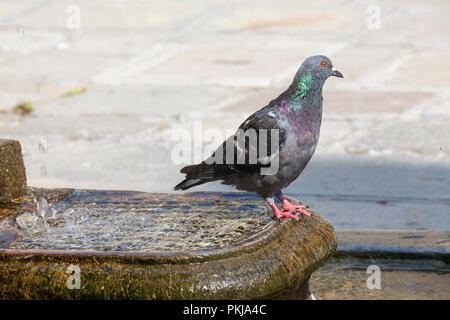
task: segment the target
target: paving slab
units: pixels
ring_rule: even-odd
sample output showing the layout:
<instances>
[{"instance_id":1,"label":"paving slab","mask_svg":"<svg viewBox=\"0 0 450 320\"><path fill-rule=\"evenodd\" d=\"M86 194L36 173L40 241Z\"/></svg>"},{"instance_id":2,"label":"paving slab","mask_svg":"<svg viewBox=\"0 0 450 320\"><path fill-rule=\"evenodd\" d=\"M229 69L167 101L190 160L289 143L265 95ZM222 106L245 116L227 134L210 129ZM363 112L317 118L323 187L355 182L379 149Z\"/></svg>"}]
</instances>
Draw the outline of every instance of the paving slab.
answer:
<instances>
[{"instance_id":1,"label":"paving slab","mask_svg":"<svg viewBox=\"0 0 450 320\"><path fill-rule=\"evenodd\" d=\"M285 72L293 65L298 66L302 58L301 53L293 50L289 51L273 48L263 50L259 47L230 47L217 45L215 46L198 46L194 48L183 48L178 52L176 52L160 63L155 65L152 60L147 60L136 72L127 74L125 79L121 78L120 81L124 81L128 84L134 84L139 83L149 85L162 84L187 85L192 84L238 86L263 86L283 77ZM273 60L262 69L259 66L277 55L277 60ZM295 69L290 71L294 73Z\"/></svg>"},{"instance_id":2,"label":"paving slab","mask_svg":"<svg viewBox=\"0 0 450 320\"><path fill-rule=\"evenodd\" d=\"M443 262L434 260L416 260L406 259L402 260L373 258L360 259L342 258L332 258L328 263L311 276L311 289L317 299L346 300L352 299L363 300L450 300L448 265ZM378 266L380 271L380 288L368 287L369 277L374 274L368 266Z\"/></svg>"},{"instance_id":3,"label":"paving slab","mask_svg":"<svg viewBox=\"0 0 450 320\"><path fill-rule=\"evenodd\" d=\"M389 255L396 255L398 259L400 255L418 258L440 258L447 262L450 261L450 231L422 230L415 230L411 231L407 230L341 230L337 232L338 244L338 252L342 255L351 255L356 252L363 253L367 256L376 254L380 256L384 254Z\"/></svg>"},{"instance_id":4,"label":"paving slab","mask_svg":"<svg viewBox=\"0 0 450 320\"><path fill-rule=\"evenodd\" d=\"M450 11L449 3L445 1L440 0L431 2L417 1L409 2L407 7L391 1L381 1L376 3L380 9L380 13L381 21L379 29L366 29L357 36L357 42L363 45L376 44L379 46L405 48L411 48L420 47L427 48L431 47L448 48L448 43L441 40L447 36L450 25L448 18ZM366 7L371 4L367 0Z\"/></svg>"},{"instance_id":5,"label":"paving slab","mask_svg":"<svg viewBox=\"0 0 450 320\"><path fill-rule=\"evenodd\" d=\"M144 28L148 28L166 25L187 15L198 7L193 4L158 1L153 1L149 3L138 1L133 1L110 3L106 3L99 1L93 1L83 0L76 3L80 10L81 23L83 28L90 29L106 29L110 28L117 29ZM26 15L21 16L21 19L16 19L26 27L42 28L65 29L67 24L67 8L74 3L68 1L55 2L51 3ZM46 16L46 20L41 18Z\"/></svg>"},{"instance_id":6,"label":"paving slab","mask_svg":"<svg viewBox=\"0 0 450 320\"><path fill-rule=\"evenodd\" d=\"M0 110L6 110L11 109L16 103L31 95L35 95L34 101L45 100L51 98L57 98L69 90L75 88L85 85L89 82L93 75L103 70L112 64L117 63L118 59L112 57L86 56L72 55L66 52L59 52L55 50L42 55L34 55L24 58L25 57L16 58L9 62L4 64L0 69L0 82L2 86L2 90L5 94L0 101ZM14 102L14 96L19 100Z\"/></svg>"},{"instance_id":7,"label":"paving slab","mask_svg":"<svg viewBox=\"0 0 450 320\"><path fill-rule=\"evenodd\" d=\"M30 29L25 29L21 27L10 26L0 30L0 37L2 38L2 42L0 46L0 52L1 52L10 56L14 56L23 57L32 54L51 49L55 49L58 43L66 41L66 38L63 33L51 31ZM18 30L18 28L22 28L22 31Z\"/></svg>"},{"instance_id":8,"label":"paving slab","mask_svg":"<svg viewBox=\"0 0 450 320\"><path fill-rule=\"evenodd\" d=\"M85 92L74 96L49 102L43 107L38 110L36 114L44 116L51 115L69 116L102 115L106 118L110 116L119 114L132 116L137 115L161 119L175 116L182 117L197 110L207 110L223 100L233 95L235 91L231 88L207 86L184 86L180 88L175 88L171 86L123 86L119 87L115 86L100 86L89 86Z\"/></svg>"},{"instance_id":9,"label":"paving slab","mask_svg":"<svg viewBox=\"0 0 450 320\"><path fill-rule=\"evenodd\" d=\"M350 149L354 145L357 150L362 153L369 152L378 153L387 152L388 154L396 151L414 154L422 154L426 156L432 155L440 157L444 157L443 152L449 156L450 128L446 123L436 119L424 119L420 121L387 121L367 130L362 134L356 134L349 146Z\"/></svg>"},{"instance_id":10,"label":"paving slab","mask_svg":"<svg viewBox=\"0 0 450 320\"><path fill-rule=\"evenodd\" d=\"M392 78L387 81L387 85L403 86L410 89L427 87L438 89L448 89L450 85L450 75L444 71L450 69L450 49L446 48L440 48L439 52L432 50L415 50L406 56L398 66L396 73ZM437 70L436 73L430 71L432 70Z\"/></svg>"}]
</instances>

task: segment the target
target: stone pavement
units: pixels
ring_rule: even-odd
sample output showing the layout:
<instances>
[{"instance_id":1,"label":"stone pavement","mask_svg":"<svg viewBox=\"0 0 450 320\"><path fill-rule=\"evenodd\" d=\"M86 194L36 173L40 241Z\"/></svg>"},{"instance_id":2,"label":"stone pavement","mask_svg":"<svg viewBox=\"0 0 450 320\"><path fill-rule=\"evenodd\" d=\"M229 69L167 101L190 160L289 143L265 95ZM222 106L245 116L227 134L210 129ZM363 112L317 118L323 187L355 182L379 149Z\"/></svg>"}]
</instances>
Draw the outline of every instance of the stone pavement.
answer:
<instances>
[{"instance_id":1,"label":"stone pavement","mask_svg":"<svg viewBox=\"0 0 450 320\"><path fill-rule=\"evenodd\" d=\"M183 177L177 173L183 164L175 164L171 155L176 144L172 136L174 129L185 129L190 134L199 123L204 130L215 129L225 135L225 129L234 129L251 113L264 106L286 88L303 59L312 54L326 54L346 78L328 80L324 92L324 114L320 141L315 156L301 177L286 192L304 200L340 229L431 229L448 230L450 226L450 46L450 3L446 1L375 1L380 14L380 29L372 29L373 1L245 1L162 1L76 1L77 8L69 1L32 0L10 1L2 0L0 7L0 137L18 139L22 144L29 185L40 187L66 187L124 189L167 193ZM30 100L35 110L29 115L21 116L12 112L13 107L22 100ZM219 184L210 184L197 189L207 190L227 189ZM84 93L65 96L68 91L85 87ZM78 9L80 28L73 28Z\"/></svg>"}]
</instances>

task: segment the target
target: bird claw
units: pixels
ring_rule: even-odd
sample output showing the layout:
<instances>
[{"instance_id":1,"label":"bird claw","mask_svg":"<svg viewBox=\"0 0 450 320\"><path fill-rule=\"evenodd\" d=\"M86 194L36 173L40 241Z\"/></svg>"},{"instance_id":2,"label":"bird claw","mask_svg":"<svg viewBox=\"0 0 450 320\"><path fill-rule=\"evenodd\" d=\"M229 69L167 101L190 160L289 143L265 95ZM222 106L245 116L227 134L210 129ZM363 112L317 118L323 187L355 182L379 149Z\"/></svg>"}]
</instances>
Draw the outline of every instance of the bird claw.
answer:
<instances>
[{"instance_id":1,"label":"bird claw","mask_svg":"<svg viewBox=\"0 0 450 320\"><path fill-rule=\"evenodd\" d=\"M293 219L297 221L299 221L299 217L295 215L291 214L294 212L289 212L279 211L279 214L274 216L275 219L279 221L280 220L283 218L289 218Z\"/></svg>"},{"instance_id":2,"label":"bird claw","mask_svg":"<svg viewBox=\"0 0 450 320\"><path fill-rule=\"evenodd\" d=\"M277 220L278 222L283 218L289 218L294 220L299 221L299 217L293 213L298 212L300 212L306 215L310 216L309 212L305 211L306 207L302 206L296 206L291 204L285 199L284 198L283 205L283 209L279 210L273 201L273 200L269 199L269 204L272 209L274 213L274 214L273 218Z\"/></svg>"},{"instance_id":3,"label":"bird claw","mask_svg":"<svg viewBox=\"0 0 450 320\"><path fill-rule=\"evenodd\" d=\"M306 210L308 208L305 206L297 205L293 205L291 204L289 205L284 207L281 212L287 214L291 214L295 212L299 212L309 217L312 215Z\"/></svg>"}]
</instances>

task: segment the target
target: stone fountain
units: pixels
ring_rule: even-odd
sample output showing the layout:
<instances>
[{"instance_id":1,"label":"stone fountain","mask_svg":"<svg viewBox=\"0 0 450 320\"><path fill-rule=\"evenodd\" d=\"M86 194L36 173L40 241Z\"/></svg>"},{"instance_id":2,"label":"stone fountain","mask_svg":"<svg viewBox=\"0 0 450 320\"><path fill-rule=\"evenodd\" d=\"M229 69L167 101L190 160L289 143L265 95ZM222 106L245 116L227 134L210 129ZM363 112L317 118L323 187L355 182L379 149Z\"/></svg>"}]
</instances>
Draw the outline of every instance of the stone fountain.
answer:
<instances>
[{"instance_id":1,"label":"stone fountain","mask_svg":"<svg viewBox=\"0 0 450 320\"><path fill-rule=\"evenodd\" d=\"M268 209L258 196L246 193L203 192L183 194L162 194L125 191L112 191L61 189L44 189L27 187L20 143L10 140L0 140L0 298L31 299L81 299L85 298L106 299L306 299L312 297L309 287L309 277L335 252L337 243L333 227L316 212L298 221L284 220L278 223L272 220Z\"/></svg>"}]
</instances>

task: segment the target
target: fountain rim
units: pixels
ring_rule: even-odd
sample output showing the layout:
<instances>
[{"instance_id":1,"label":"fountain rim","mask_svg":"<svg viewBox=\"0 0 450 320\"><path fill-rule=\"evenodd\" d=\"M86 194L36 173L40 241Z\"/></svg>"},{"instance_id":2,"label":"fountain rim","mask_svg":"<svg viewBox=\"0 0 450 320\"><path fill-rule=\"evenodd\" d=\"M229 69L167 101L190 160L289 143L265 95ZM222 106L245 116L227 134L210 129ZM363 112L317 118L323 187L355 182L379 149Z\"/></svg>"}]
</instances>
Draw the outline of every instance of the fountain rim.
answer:
<instances>
[{"instance_id":1,"label":"fountain rim","mask_svg":"<svg viewBox=\"0 0 450 320\"><path fill-rule=\"evenodd\" d=\"M221 247L186 251L160 252L122 251L106 251L84 250L52 250L28 249L0 248L0 256L7 259L14 259L20 257L26 258L33 257L51 257L56 260L63 259L70 257L84 258L121 259L136 259L146 261L150 260L156 263L167 263L173 261L189 263L195 261L210 261L225 257L232 257L240 255L244 251L250 253L256 251L272 238L284 227L288 227L291 218L283 218L279 221L270 221L264 228L258 232L241 241ZM297 199L287 196L290 201L300 203ZM293 226L301 221L303 217L300 217L300 221L292 221L290 225ZM67 188L66 191L83 190L88 189L77 189ZM220 192L211 191L213 192L203 192L206 194L215 194ZM198 194L200 192L191 192L190 195ZM113 190L120 192L125 190ZM238 194L242 192L230 192ZM134 192L141 193L140 191L132 191ZM95 190L99 192L104 190ZM313 214L316 212L310 210Z\"/></svg>"}]
</instances>

